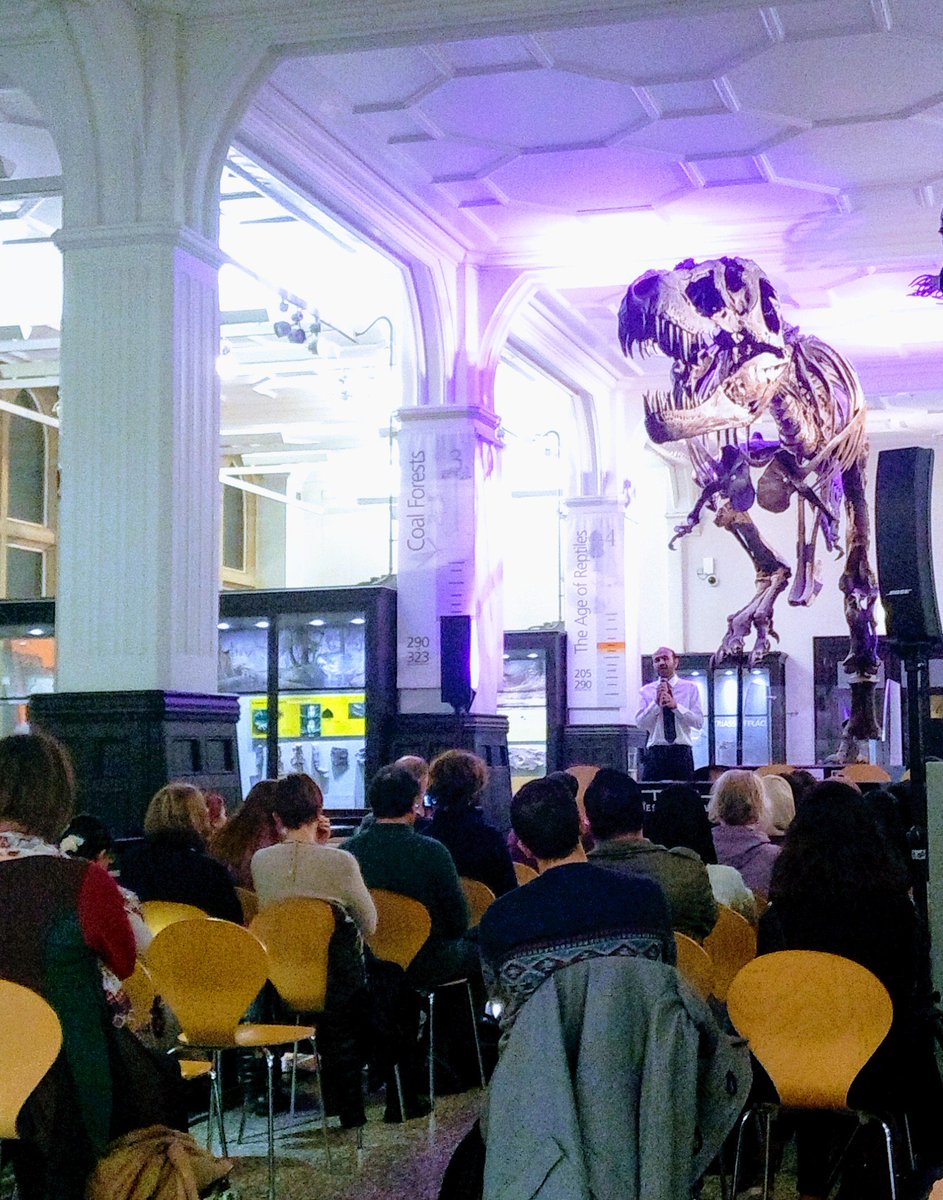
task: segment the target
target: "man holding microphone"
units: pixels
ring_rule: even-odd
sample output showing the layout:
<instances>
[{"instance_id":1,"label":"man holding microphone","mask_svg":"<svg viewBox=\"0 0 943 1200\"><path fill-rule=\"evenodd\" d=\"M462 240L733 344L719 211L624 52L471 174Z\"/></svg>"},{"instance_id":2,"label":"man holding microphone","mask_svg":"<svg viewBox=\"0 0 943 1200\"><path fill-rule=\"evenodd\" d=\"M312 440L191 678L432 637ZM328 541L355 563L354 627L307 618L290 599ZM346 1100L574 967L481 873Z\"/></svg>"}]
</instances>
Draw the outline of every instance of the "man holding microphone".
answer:
<instances>
[{"instance_id":1,"label":"man holding microphone","mask_svg":"<svg viewBox=\"0 0 943 1200\"><path fill-rule=\"evenodd\" d=\"M641 688L636 724L648 734L641 779L646 780L691 780L694 770L692 744L693 734L702 728L704 720L697 684L677 676L678 657L672 649L660 646L651 658L658 679Z\"/></svg>"}]
</instances>

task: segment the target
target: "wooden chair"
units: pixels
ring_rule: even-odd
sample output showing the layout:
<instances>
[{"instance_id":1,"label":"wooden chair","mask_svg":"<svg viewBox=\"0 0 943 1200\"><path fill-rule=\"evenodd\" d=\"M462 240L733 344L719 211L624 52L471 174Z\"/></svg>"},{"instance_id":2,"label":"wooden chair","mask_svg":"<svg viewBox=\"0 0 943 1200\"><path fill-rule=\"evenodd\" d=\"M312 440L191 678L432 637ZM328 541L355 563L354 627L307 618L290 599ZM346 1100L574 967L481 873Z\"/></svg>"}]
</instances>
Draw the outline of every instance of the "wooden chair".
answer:
<instances>
[{"instance_id":1,"label":"wooden chair","mask_svg":"<svg viewBox=\"0 0 943 1200\"><path fill-rule=\"evenodd\" d=\"M254 890L236 886L235 890L241 906L243 915L243 923L248 927L251 923L253 919L260 911L258 896Z\"/></svg>"},{"instance_id":2,"label":"wooden chair","mask_svg":"<svg viewBox=\"0 0 943 1200\"><path fill-rule=\"evenodd\" d=\"M265 945L269 961L269 978L284 1004L297 1014L296 1019L300 1024L300 1014L322 1014L326 1006L330 941L335 929L335 916L330 904L323 900L306 897L293 897L280 901L259 912L252 920L250 930ZM311 1039L321 1104L322 1129L327 1147L327 1130L323 1088L315 1025ZM293 1120L295 1111L297 1075L297 1042L294 1048L292 1068L290 1112Z\"/></svg>"},{"instance_id":3,"label":"wooden chair","mask_svg":"<svg viewBox=\"0 0 943 1200\"><path fill-rule=\"evenodd\" d=\"M460 881L468 904L470 916L470 927L475 928L479 923L481 918L496 898L494 893L486 884L471 878L461 877Z\"/></svg>"},{"instance_id":4,"label":"wooden chair","mask_svg":"<svg viewBox=\"0 0 943 1200\"><path fill-rule=\"evenodd\" d=\"M891 782L891 776L885 769L877 765L868 763L854 763L843 766L840 771L833 774L831 778L856 783L876 783L885 784Z\"/></svg>"},{"instance_id":5,"label":"wooden chair","mask_svg":"<svg viewBox=\"0 0 943 1200\"><path fill-rule=\"evenodd\" d=\"M0 980L0 1060L4 1064L0 1073L0 1139L18 1139L17 1122L21 1109L58 1057L62 1043L62 1032L58 1016L44 998L27 988L7 980Z\"/></svg>"},{"instance_id":6,"label":"wooden chair","mask_svg":"<svg viewBox=\"0 0 943 1200\"><path fill-rule=\"evenodd\" d=\"M773 775L780 775L784 776L792 773L796 770L792 765L781 763L773 763L757 767L754 773L760 776Z\"/></svg>"},{"instance_id":7,"label":"wooden chair","mask_svg":"<svg viewBox=\"0 0 943 1200\"><path fill-rule=\"evenodd\" d=\"M431 928L431 917L427 908L415 899L382 889L369 889L377 910L378 918L376 931L366 939L372 951L380 958L396 962L406 970L428 938ZM429 1093L432 1106L431 1117L435 1112L434 1068L435 1056L434 1027L434 1005L436 993L447 987L464 986L466 990L482 1088L486 1086L471 985L466 977L440 984L431 989L417 989L427 1002L429 1018ZM401 1113L405 1114L400 1091ZM396 1080L399 1089L399 1076L397 1071Z\"/></svg>"},{"instance_id":8,"label":"wooden chair","mask_svg":"<svg viewBox=\"0 0 943 1200\"><path fill-rule=\"evenodd\" d=\"M314 1035L314 1027L244 1022L240 1020L267 981L271 969L266 949L256 936L241 925L206 917L170 923L157 935L148 950L147 963L161 996L175 1013L182 1026L181 1042L211 1051L218 1076L222 1050L239 1047L263 1053L267 1068L268 1118L268 1200L275 1199L273 1049L288 1046ZM224 1140L222 1150L224 1156L229 1152Z\"/></svg>"},{"instance_id":9,"label":"wooden chair","mask_svg":"<svg viewBox=\"0 0 943 1200\"><path fill-rule=\"evenodd\" d=\"M168 925L178 921L207 918L208 914L198 907L183 903L159 900L150 900L142 903L141 907L144 920L150 931L155 937Z\"/></svg>"},{"instance_id":10,"label":"wooden chair","mask_svg":"<svg viewBox=\"0 0 943 1200\"><path fill-rule=\"evenodd\" d=\"M712 995L714 988L714 965L705 948L686 935L676 932L675 937L677 952L677 969L700 996L706 1000Z\"/></svg>"},{"instance_id":11,"label":"wooden chair","mask_svg":"<svg viewBox=\"0 0 943 1200\"><path fill-rule=\"evenodd\" d=\"M752 1053L763 1066L776 1089L780 1105L752 1105L743 1115L739 1124L732 1190L736 1196L743 1129L751 1115L764 1115L767 1152L764 1186L768 1191L768 1150L773 1112L778 1108L854 1112L859 1122L834 1168L824 1194L829 1194L859 1129L875 1121L883 1128L891 1200L896 1198L894 1153L890 1128L881 1118L848 1107L848 1093L852 1083L886 1036L892 1020L892 1004L886 989L874 975L858 964L835 955L809 951L785 951L757 957L740 971L728 989L727 1011L736 1030L748 1039Z\"/></svg>"},{"instance_id":12,"label":"wooden chair","mask_svg":"<svg viewBox=\"0 0 943 1200\"><path fill-rule=\"evenodd\" d=\"M122 982L122 987L131 1002L130 1027L137 1032L149 1025L155 1001L158 997L153 978L145 962L138 958L134 971L130 977ZM207 1149L211 1151L212 1135L211 1115L214 1102L219 1120L220 1144L225 1141L225 1132L222 1123L222 1109L213 1062L208 1060L181 1058L175 1054L175 1058L184 1081L189 1082L202 1077L209 1077L211 1092L211 1111L207 1120ZM212 1095L215 1090L215 1102Z\"/></svg>"},{"instance_id":13,"label":"wooden chair","mask_svg":"<svg viewBox=\"0 0 943 1200\"><path fill-rule=\"evenodd\" d=\"M726 905L718 904L718 917L714 929L702 943L714 966L713 995L725 1002L730 984L741 968L756 957L757 941L756 931L745 918Z\"/></svg>"},{"instance_id":14,"label":"wooden chair","mask_svg":"<svg viewBox=\"0 0 943 1200\"><path fill-rule=\"evenodd\" d=\"M517 880L519 886L522 886L537 878L539 873L535 869L524 863L514 862L514 869Z\"/></svg>"}]
</instances>

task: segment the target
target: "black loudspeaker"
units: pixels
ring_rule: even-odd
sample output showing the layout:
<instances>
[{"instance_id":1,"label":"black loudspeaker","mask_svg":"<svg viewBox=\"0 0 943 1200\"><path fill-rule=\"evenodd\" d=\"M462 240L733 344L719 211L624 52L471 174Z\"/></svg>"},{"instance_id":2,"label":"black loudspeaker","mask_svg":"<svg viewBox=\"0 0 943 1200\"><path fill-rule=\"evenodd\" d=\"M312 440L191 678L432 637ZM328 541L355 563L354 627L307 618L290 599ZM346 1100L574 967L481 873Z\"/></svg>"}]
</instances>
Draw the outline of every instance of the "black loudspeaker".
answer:
<instances>
[{"instance_id":1,"label":"black loudspeaker","mask_svg":"<svg viewBox=\"0 0 943 1200\"><path fill-rule=\"evenodd\" d=\"M913 447L879 452L876 491L876 543L880 593L886 616L887 637L890 641L902 644L933 643L942 636L934 579L930 523L934 451L924 448Z\"/></svg>"},{"instance_id":2,"label":"black loudspeaker","mask_svg":"<svg viewBox=\"0 0 943 1200\"><path fill-rule=\"evenodd\" d=\"M441 659L440 676L442 701L452 706L456 712L468 712L475 695L472 680L472 638L471 617L467 615L440 616L440 651Z\"/></svg>"}]
</instances>

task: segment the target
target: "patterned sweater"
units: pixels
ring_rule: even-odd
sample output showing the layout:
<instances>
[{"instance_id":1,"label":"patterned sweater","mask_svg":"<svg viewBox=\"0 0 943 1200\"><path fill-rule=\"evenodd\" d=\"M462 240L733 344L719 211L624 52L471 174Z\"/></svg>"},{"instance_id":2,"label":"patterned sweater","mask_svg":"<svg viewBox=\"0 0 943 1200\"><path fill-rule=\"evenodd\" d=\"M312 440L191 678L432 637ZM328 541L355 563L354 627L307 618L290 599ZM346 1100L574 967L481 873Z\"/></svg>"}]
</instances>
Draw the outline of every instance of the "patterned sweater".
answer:
<instances>
[{"instance_id":1,"label":"patterned sweater","mask_svg":"<svg viewBox=\"0 0 943 1200\"><path fill-rule=\"evenodd\" d=\"M490 995L502 1002L501 1024L505 1035L525 1000L557 969L592 958L612 956L640 957L674 964L677 957L669 907L661 888L650 879L619 874L587 863L574 863L548 869L540 877L496 900L482 918L478 932L484 979Z\"/></svg>"}]
</instances>

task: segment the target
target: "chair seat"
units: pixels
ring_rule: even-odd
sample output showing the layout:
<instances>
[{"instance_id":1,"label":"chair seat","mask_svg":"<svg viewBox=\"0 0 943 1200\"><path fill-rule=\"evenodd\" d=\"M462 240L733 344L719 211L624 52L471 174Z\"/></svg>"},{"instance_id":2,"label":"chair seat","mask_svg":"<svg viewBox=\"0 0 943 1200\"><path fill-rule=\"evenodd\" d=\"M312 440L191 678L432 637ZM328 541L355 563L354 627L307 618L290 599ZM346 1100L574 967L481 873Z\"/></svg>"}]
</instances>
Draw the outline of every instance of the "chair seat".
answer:
<instances>
[{"instance_id":1,"label":"chair seat","mask_svg":"<svg viewBox=\"0 0 943 1200\"><path fill-rule=\"evenodd\" d=\"M245 1023L237 1026L233 1033L205 1039L193 1038L181 1033L178 1040L185 1044L210 1048L227 1048L231 1047L254 1048L290 1044L313 1037L317 1031L313 1025L264 1024Z\"/></svg>"},{"instance_id":2,"label":"chair seat","mask_svg":"<svg viewBox=\"0 0 943 1200\"><path fill-rule=\"evenodd\" d=\"M190 1081L207 1075L211 1073L213 1069L213 1063L207 1060L178 1060L181 1076L184 1081Z\"/></svg>"}]
</instances>

